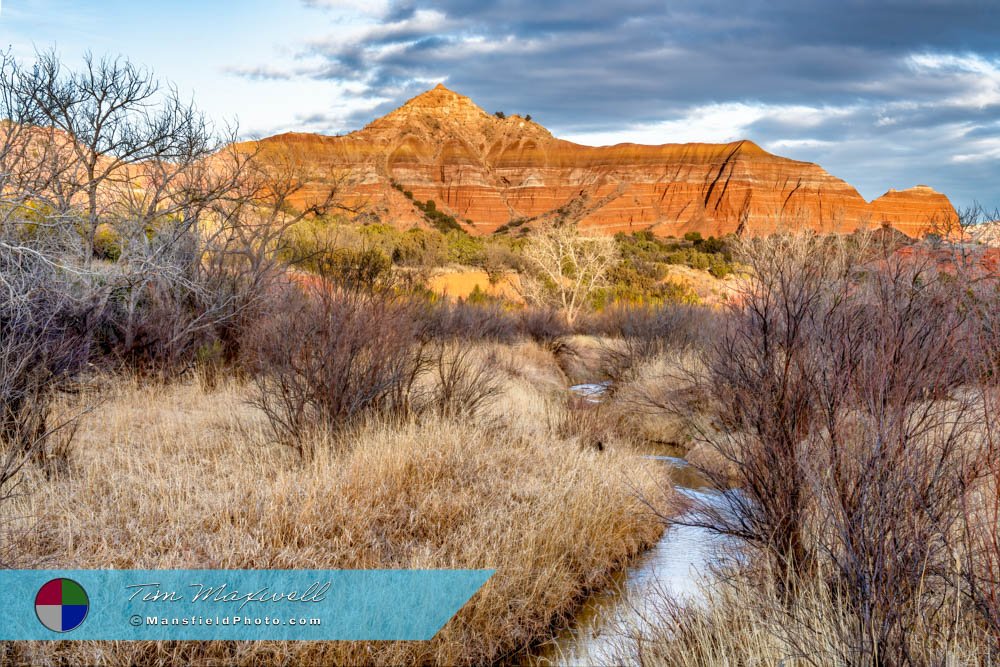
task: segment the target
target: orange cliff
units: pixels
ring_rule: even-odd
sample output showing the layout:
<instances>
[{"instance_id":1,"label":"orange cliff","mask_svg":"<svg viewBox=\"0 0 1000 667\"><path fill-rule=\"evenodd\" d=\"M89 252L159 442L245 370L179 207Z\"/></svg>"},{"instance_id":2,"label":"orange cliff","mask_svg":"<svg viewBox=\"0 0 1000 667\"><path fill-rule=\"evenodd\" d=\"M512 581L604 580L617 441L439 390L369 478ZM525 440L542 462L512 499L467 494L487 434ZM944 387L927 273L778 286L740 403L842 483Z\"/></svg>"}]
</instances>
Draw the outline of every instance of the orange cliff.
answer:
<instances>
[{"instance_id":1,"label":"orange cliff","mask_svg":"<svg viewBox=\"0 0 1000 667\"><path fill-rule=\"evenodd\" d=\"M947 197L925 186L890 192L869 203L854 188L815 165L772 155L750 141L721 144L620 145L593 148L554 138L544 127L517 115L501 118L486 113L469 99L439 85L358 131L339 137L288 132L256 143L262 154L303 165L307 184L293 201L301 206L324 196L331 184L338 183L342 197L355 206L363 205L366 218L405 227L427 225L423 214L403 191L422 203L432 199L438 209L453 216L472 234L488 234L505 225L517 226L559 217L579 223L582 228L608 233L650 230L663 236L698 231L707 236L733 232L766 233L779 228L810 228L822 232L847 232L889 224L912 237L953 224L958 217Z\"/></svg>"}]
</instances>

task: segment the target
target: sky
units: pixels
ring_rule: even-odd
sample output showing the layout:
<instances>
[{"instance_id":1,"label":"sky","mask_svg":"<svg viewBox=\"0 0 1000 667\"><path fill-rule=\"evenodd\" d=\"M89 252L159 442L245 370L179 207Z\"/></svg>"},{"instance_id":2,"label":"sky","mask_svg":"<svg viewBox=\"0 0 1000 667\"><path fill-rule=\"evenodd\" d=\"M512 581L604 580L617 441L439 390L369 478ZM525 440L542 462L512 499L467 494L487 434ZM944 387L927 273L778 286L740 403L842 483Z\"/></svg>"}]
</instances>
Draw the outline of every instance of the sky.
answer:
<instances>
[{"instance_id":1,"label":"sky","mask_svg":"<svg viewBox=\"0 0 1000 667\"><path fill-rule=\"evenodd\" d=\"M70 66L84 54L124 56L171 82L219 123L237 121L244 136L264 136L290 130L337 134L354 130L440 82L490 111L529 114L559 137L587 144L754 141L773 153L818 163L871 199L890 189L926 184L946 193L959 208L976 203L1000 209L1000 8L995 0L845 0L825 2L802 0L549 0L447 1L397 0L190 0L156 1L0 0L0 46L26 62L39 50L55 48Z\"/></svg>"}]
</instances>

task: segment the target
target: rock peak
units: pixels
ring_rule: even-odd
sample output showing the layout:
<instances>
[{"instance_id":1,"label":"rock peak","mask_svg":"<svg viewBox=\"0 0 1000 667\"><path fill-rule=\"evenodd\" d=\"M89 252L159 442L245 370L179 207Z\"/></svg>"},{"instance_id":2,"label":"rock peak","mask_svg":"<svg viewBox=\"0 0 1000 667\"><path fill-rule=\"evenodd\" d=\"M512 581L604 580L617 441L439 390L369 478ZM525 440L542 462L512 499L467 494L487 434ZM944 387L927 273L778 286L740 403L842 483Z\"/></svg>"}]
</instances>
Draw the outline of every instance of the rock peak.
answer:
<instances>
[{"instance_id":1,"label":"rock peak","mask_svg":"<svg viewBox=\"0 0 1000 667\"><path fill-rule=\"evenodd\" d=\"M747 139L746 139L735 142L735 152L745 156L765 156L770 154L756 143Z\"/></svg>"},{"instance_id":2,"label":"rock peak","mask_svg":"<svg viewBox=\"0 0 1000 667\"><path fill-rule=\"evenodd\" d=\"M492 142L502 135L513 141L524 137L551 138L547 130L537 124L528 122L516 115L505 117L490 114L473 102L470 98L450 90L440 82L433 88L417 95L392 112L372 122L362 131L371 139L393 143L406 136L413 136L432 143L457 139L472 146L482 146L486 142Z\"/></svg>"},{"instance_id":3,"label":"rock peak","mask_svg":"<svg viewBox=\"0 0 1000 667\"><path fill-rule=\"evenodd\" d=\"M451 90L439 83L433 88L415 96L393 111L368 125L366 129L381 130L392 128L411 128L417 126L433 125L446 119L450 122L480 123L489 116L470 99Z\"/></svg>"},{"instance_id":4,"label":"rock peak","mask_svg":"<svg viewBox=\"0 0 1000 667\"><path fill-rule=\"evenodd\" d=\"M396 111L410 107L416 107L430 109L442 107L457 106L471 107L484 113L471 99L447 88L443 83L439 83L435 87L417 95L406 102Z\"/></svg>"},{"instance_id":5,"label":"rock peak","mask_svg":"<svg viewBox=\"0 0 1000 667\"><path fill-rule=\"evenodd\" d=\"M943 195L929 185L919 184L908 188L902 189L891 188L880 197L900 196L927 196L938 197Z\"/></svg>"}]
</instances>

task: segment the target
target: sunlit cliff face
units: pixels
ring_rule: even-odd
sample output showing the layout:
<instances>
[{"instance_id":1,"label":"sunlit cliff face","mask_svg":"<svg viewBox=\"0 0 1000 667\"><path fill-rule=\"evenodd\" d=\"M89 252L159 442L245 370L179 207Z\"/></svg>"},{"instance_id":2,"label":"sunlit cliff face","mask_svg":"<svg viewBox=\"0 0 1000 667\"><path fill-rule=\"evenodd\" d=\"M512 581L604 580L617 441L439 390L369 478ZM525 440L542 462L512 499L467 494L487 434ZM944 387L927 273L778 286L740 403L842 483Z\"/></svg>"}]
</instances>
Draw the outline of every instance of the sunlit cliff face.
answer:
<instances>
[{"instance_id":1,"label":"sunlit cliff face","mask_svg":"<svg viewBox=\"0 0 1000 667\"><path fill-rule=\"evenodd\" d=\"M511 222L526 224L559 217L577 222L584 228L611 234L649 229L661 235L679 235L691 230L716 236L733 232L765 233L780 228L809 228L824 232L846 232L888 224L913 237L953 223L956 214L947 197L925 186L890 192L869 203L853 187L814 164L774 156L750 141L719 144L620 145L594 148L556 139L545 128L524 117L488 114L467 98L439 85L358 131L341 137L293 133L261 140L262 154L302 164L311 182L296 197L300 204L319 196L333 180L343 181L343 196L366 204L369 214L383 221L407 227L424 221L413 201L434 201L438 209L453 215L470 233L485 234Z\"/></svg>"}]
</instances>

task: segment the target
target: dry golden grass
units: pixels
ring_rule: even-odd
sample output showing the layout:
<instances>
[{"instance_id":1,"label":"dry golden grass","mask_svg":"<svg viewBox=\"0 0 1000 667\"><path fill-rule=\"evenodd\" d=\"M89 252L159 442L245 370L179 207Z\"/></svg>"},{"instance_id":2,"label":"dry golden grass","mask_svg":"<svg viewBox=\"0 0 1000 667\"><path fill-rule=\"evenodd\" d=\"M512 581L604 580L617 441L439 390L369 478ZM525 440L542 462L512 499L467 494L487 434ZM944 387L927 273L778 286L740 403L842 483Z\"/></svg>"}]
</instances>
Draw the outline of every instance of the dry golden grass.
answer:
<instances>
[{"instance_id":1,"label":"dry golden grass","mask_svg":"<svg viewBox=\"0 0 1000 667\"><path fill-rule=\"evenodd\" d=\"M436 418L403 424L371 423L337 442L323 441L313 461L301 462L285 447L269 442L263 418L245 403L244 389L231 383L207 394L194 383L154 387L125 382L104 393L102 405L83 419L67 474L47 483L38 470L28 471L36 491L4 509L8 516L31 517L15 546L26 565L74 568L496 568L496 575L431 642L362 643L342 642L171 642L71 642L10 644L0 660L19 663L118 664L482 664L508 658L548 635L550 628L571 613L587 591L604 584L612 572L658 537L663 528L637 496L664 497L663 469L621 446L594 453L555 433L552 412L565 409L565 401L530 382L544 370L505 375L505 394L481 419L462 422Z\"/></svg>"},{"instance_id":2,"label":"dry golden grass","mask_svg":"<svg viewBox=\"0 0 1000 667\"><path fill-rule=\"evenodd\" d=\"M683 265L666 265L664 283L675 283L687 287L698 297L700 303L712 306L717 306L725 303L737 295L739 282L736 276L730 275L723 279L717 278L707 271L696 269Z\"/></svg>"},{"instance_id":3,"label":"dry golden grass","mask_svg":"<svg viewBox=\"0 0 1000 667\"><path fill-rule=\"evenodd\" d=\"M860 633L857 619L842 603L838 603L819 579L804 582L788 604L770 582L774 579L738 572L724 581L701 587L703 600L683 606L663 599L652 625L653 630L640 637L633 636L620 641L616 652L622 660L632 662L637 651L639 664L651 667L700 667L704 665L772 665L789 667L868 664L856 648ZM953 605L944 605L934 619L935 628L912 628L908 638L912 664L941 665L970 665L991 664L989 635L969 615L956 614Z\"/></svg>"},{"instance_id":4,"label":"dry golden grass","mask_svg":"<svg viewBox=\"0 0 1000 667\"><path fill-rule=\"evenodd\" d=\"M636 440L660 446L684 457L692 463L709 468L715 468L724 465L705 442L706 436L717 429L710 403L699 386L704 380L705 371L695 352L682 350L662 353L641 361L627 373L625 378L614 390L612 407L620 416L624 429L631 431Z\"/></svg>"},{"instance_id":5,"label":"dry golden grass","mask_svg":"<svg viewBox=\"0 0 1000 667\"><path fill-rule=\"evenodd\" d=\"M560 344L557 350L557 360L567 379L572 384L577 384L606 380L602 367L606 343L605 339L590 335L577 334L562 337L558 340Z\"/></svg>"},{"instance_id":6,"label":"dry golden grass","mask_svg":"<svg viewBox=\"0 0 1000 667\"><path fill-rule=\"evenodd\" d=\"M705 416L700 413L698 405L685 405L693 401L688 397L694 390L692 375L696 372L697 361L691 353L682 352L659 355L639 363L616 389L614 396L616 405L636 433L644 440L676 447L685 452L693 446L697 432L707 426Z\"/></svg>"}]
</instances>

